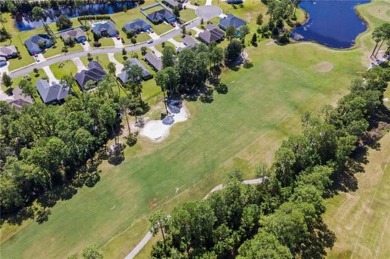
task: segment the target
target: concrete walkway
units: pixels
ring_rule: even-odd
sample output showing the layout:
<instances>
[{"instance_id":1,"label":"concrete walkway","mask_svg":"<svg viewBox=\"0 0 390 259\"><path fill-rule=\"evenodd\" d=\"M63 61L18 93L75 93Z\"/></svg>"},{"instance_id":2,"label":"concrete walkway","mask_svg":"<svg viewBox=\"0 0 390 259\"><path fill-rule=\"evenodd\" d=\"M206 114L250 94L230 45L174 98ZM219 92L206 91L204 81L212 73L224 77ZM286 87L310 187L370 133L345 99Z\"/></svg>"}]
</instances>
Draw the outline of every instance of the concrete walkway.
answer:
<instances>
[{"instance_id":1,"label":"concrete walkway","mask_svg":"<svg viewBox=\"0 0 390 259\"><path fill-rule=\"evenodd\" d=\"M150 33L149 32L149 36L152 38L150 39L156 40L160 38L161 37L154 32Z\"/></svg>"},{"instance_id":2,"label":"concrete walkway","mask_svg":"<svg viewBox=\"0 0 390 259\"><path fill-rule=\"evenodd\" d=\"M126 259L132 259L140 252L153 236L151 232L147 232L147 233L144 237L137 245L125 258ZM266 179L268 178L266 177L262 177L264 178L249 179L251 180L245 180L241 183L245 184L250 185L254 185L261 184L265 178ZM223 184L220 184L213 188L203 199L207 199L211 193L221 190L224 188Z\"/></svg>"},{"instance_id":3,"label":"concrete walkway","mask_svg":"<svg viewBox=\"0 0 390 259\"><path fill-rule=\"evenodd\" d=\"M73 58L72 60L74 64L75 64L77 68L77 72L81 72L83 70L87 70L87 68L83 63L80 58L76 57L77 58Z\"/></svg>"},{"instance_id":4,"label":"concrete walkway","mask_svg":"<svg viewBox=\"0 0 390 259\"><path fill-rule=\"evenodd\" d=\"M59 83L59 81L54 75L51 70L49 66L46 66L42 68L45 72L48 78L49 82L49 83L53 84L51 83Z\"/></svg>"},{"instance_id":5,"label":"concrete walkway","mask_svg":"<svg viewBox=\"0 0 390 259\"><path fill-rule=\"evenodd\" d=\"M203 30L196 27L191 28L196 32L196 33L195 37L198 37L199 33L203 32Z\"/></svg>"},{"instance_id":6,"label":"concrete walkway","mask_svg":"<svg viewBox=\"0 0 390 259\"><path fill-rule=\"evenodd\" d=\"M124 65L119 62L115 59L114 53L109 53L108 55L109 61L114 63L116 67L116 73L114 73L118 76L122 71L124 67Z\"/></svg>"},{"instance_id":7,"label":"concrete walkway","mask_svg":"<svg viewBox=\"0 0 390 259\"><path fill-rule=\"evenodd\" d=\"M161 58L162 57L162 53L157 50L154 46L151 46L149 47L157 57Z\"/></svg>"}]
</instances>

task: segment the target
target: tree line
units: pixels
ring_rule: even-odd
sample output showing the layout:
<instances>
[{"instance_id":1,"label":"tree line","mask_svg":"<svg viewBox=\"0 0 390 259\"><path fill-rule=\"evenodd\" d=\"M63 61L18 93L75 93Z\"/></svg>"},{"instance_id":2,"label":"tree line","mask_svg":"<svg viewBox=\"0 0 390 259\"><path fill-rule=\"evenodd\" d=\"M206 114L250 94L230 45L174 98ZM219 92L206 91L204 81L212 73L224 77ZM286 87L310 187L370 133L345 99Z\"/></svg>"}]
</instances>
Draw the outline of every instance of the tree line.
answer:
<instances>
[{"instance_id":1,"label":"tree line","mask_svg":"<svg viewBox=\"0 0 390 259\"><path fill-rule=\"evenodd\" d=\"M390 122L390 112L383 104L383 94L390 79L390 71L389 62L368 71L362 79L353 80L350 87L350 93L340 99L335 107L325 106L319 116L307 112L302 118L302 133L288 138L275 153L275 161L271 167L261 166L256 172L257 177L263 178L262 184L251 186L242 184L242 176L240 172L229 173L223 189L213 193L205 200L185 203L177 207L169 215L159 210L150 217L152 234L161 233L162 239L155 244L150 255L154 258L321 258L326 255L325 249L333 246L336 237L327 227L321 218L325 210L323 200L342 190L356 189L356 184L353 175L357 170L363 170L359 164L360 159L365 156L365 150L370 146L374 146L381 133L377 131L378 124L382 121Z\"/></svg>"}]
</instances>

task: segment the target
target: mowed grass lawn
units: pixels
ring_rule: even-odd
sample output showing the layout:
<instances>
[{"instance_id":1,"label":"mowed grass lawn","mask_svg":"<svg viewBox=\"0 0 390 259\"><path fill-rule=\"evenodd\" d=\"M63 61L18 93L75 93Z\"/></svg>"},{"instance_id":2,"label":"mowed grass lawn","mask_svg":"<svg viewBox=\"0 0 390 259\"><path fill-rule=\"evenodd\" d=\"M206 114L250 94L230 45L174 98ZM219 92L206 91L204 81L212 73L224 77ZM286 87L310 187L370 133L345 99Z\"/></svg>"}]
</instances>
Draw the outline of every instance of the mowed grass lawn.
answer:
<instances>
[{"instance_id":1,"label":"mowed grass lawn","mask_svg":"<svg viewBox=\"0 0 390 259\"><path fill-rule=\"evenodd\" d=\"M243 169L246 177L253 177L251 170L261 162L271 163L274 152L286 137L299 131L300 118L303 113L309 111L320 111L322 105L336 102L347 91L350 80L365 70L360 61L361 54L358 50L337 52L309 43L283 46L261 44L258 48L248 48L247 50L254 65L252 69L242 69L238 72L226 71L223 75L223 81L229 85L229 93L225 95L215 95L215 101L210 104L195 102L186 103L191 116L188 121L174 126L168 139L161 144L154 144L141 138L135 147L126 149L126 161L115 167L105 163L100 167L103 171L100 182L93 188L82 188L71 200L61 201L53 208L49 221L41 225L33 223L3 242L1 247L4 258L65 258L75 253L80 253L85 246L96 243L107 258L123 258L141 239L148 227L147 218L157 208L171 209L180 202L201 198L223 179L225 172L237 168ZM324 61L334 64L333 70L327 73L319 73L314 65Z\"/></svg>"},{"instance_id":2,"label":"mowed grass lawn","mask_svg":"<svg viewBox=\"0 0 390 259\"><path fill-rule=\"evenodd\" d=\"M325 204L327 209L323 219L330 229L336 233L337 240L333 249L328 251L328 258L381 258L385 259L390 258L390 132L380 140L381 150L370 150L368 158L369 162L365 167L365 173L357 174L356 176L359 188L356 192L344 193L338 195L331 199L326 200Z\"/></svg>"}]
</instances>

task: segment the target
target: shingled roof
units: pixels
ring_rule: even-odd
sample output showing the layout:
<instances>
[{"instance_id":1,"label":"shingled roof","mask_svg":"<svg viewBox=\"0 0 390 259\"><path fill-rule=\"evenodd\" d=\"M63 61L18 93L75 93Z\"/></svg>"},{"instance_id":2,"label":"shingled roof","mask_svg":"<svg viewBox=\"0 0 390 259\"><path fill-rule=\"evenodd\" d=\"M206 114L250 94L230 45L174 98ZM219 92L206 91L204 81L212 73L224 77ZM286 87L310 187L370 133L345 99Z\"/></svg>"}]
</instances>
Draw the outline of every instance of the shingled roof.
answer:
<instances>
[{"instance_id":1,"label":"shingled roof","mask_svg":"<svg viewBox=\"0 0 390 259\"><path fill-rule=\"evenodd\" d=\"M50 103L56 101L60 101L67 97L69 93L69 89L59 84L56 84L50 85L48 81L46 80L40 80L38 81L37 82L36 87L40 95L43 102L46 103Z\"/></svg>"},{"instance_id":2,"label":"shingled roof","mask_svg":"<svg viewBox=\"0 0 390 259\"><path fill-rule=\"evenodd\" d=\"M112 21L108 21L106 22L102 22L94 23L92 27L92 31L100 37L106 36L113 37L119 34L119 33L115 25Z\"/></svg>"},{"instance_id":3,"label":"shingled roof","mask_svg":"<svg viewBox=\"0 0 390 259\"><path fill-rule=\"evenodd\" d=\"M147 53L145 56L145 58L146 62L150 65L157 71L163 70L162 69L162 63L161 59L156 56L155 54L151 53Z\"/></svg>"},{"instance_id":4,"label":"shingled roof","mask_svg":"<svg viewBox=\"0 0 390 259\"><path fill-rule=\"evenodd\" d=\"M131 59L126 62L130 62L132 65L136 65L142 69L142 79L147 79L152 77L152 75L144 66L138 59L134 58ZM128 71L124 69L118 76L118 78L122 83L126 83L130 81L128 77Z\"/></svg>"},{"instance_id":5,"label":"shingled roof","mask_svg":"<svg viewBox=\"0 0 390 259\"><path fill-rule=\"evenodd\" d=\"M66 40L70 38L78 42L83 42L87 40L85 33L81 28L78 28L70 30L60 33L60 37L64 40Z\"/></svg>"},{"instance_id":6,"label":"shingled roof","mask_svg":"<svg viewBox=\"0 0 390 259\"><path fill-rule=\"evenodd\" d=\"M106 73L102 67L98 62L94 61L90 61L88 65L88 70L84 70L80 72L75 75L75 78L80 87L84 90L86 90L85 87L88 81L92 81L97 82L101 80L106 74Z\"/></svg>"},{"instance_id":7,"label":"shingled roof","mask_svg":"<svg viewBox=\"0 0 390 259\"><path fill-rule=\"evenodd\" d=\"M199 33L199 39L208 44L209 44L212 42L216 42L221 41L224 37L224 32L214 25L212 24L208 24L206 28L203 32Z\"/></svg>"},{"instance_id":8,"label":"shingled roof","mask_svg":"<svg viewBox=\"0 0 390 259\"><path fill-rule=\"evenodd\" d=\"M145 21L141 19L136 19L126 24L122 29L126 32L132 31L138 33L143 31L147 31L151 29L151 25L149 24Z\"/></svg>"},{"instance_id":9,"label":"shingled roof","mask_svg":"<svg viewBox=\"0 0 390 259\"><path fill-rule=\"evenodd\" d=\"M239 28L245 25L246 25L246 21L243 20L231 14L228 14L227 17L221 19L219 23L220 28L221 28L224 30L226 30L227 27L233 27L237 30L239 30Z\"/></svg>"}]
</instances>

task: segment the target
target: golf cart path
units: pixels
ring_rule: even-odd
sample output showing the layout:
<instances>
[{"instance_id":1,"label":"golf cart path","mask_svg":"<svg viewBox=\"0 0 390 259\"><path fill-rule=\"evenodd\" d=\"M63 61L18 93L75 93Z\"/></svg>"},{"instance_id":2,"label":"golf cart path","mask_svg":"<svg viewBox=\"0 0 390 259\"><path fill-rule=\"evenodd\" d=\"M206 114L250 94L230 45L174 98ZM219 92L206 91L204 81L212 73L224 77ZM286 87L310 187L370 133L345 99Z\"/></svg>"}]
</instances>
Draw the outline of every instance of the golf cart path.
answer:
<instances>
[{"instance_id":1,"label":"golf cart path","mask_svg":"<svg viewBox=\"0 0 390 259\"><path fill-rule=\"evenodd\" d=\"M144 237L137 245L125 258L126 259L132 259L140 252L153 236L152 233L148 231L146 235ZM245 180L241 183L245 184L250 185L255 185L260 184L263 182L264 178L263 176L263 178L259 178L247 180ZM221 184L216 186L202 199L207 199L211 193L221 190L224 188L223 184Z\"/></svg>"}]
</instances>

